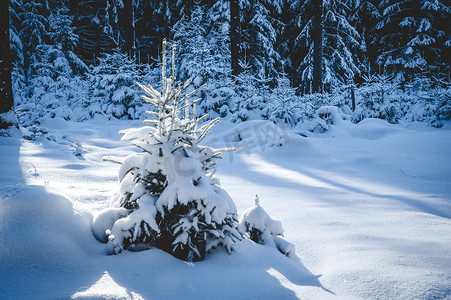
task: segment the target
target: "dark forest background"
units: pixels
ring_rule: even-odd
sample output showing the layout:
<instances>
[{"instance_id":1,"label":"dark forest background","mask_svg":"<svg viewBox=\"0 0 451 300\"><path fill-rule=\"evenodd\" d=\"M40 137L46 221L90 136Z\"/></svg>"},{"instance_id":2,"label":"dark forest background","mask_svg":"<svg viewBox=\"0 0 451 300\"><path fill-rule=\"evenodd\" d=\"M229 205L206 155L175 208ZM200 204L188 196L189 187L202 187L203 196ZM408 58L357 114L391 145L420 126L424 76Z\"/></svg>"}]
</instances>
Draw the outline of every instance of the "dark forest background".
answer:
<instances>
[{"instance_id":1,"label":"dark forest background","mask_svg":"<svg viewBox=\"0 0 451 300\"><path fill-rule=\"evenodd\" d=\"M44 116L81 120L103 115L119 118L138 118L141 113L138 91L134 85L135 80L158 86L162 38L167 38L169 44L177 43L177 69L180 82L192 77L195 88L206 82L208 87L201 92L203 110L223 117L230 116L233 121L257 118L280 120L293 125L314 118L316 109L325 105L338 106L343 117L357 122L367 117L383 118L393 123L404 121L424 121L439 127L449 118L450 92L451 7L448 1L400 0L366 1L324 0L275 0L186 1L180 0L151 1L137 0L28 0L10 0L10 41L12 58L13 88L19 119L25 126L37 125Z\"/></svg>"}]
</instances>

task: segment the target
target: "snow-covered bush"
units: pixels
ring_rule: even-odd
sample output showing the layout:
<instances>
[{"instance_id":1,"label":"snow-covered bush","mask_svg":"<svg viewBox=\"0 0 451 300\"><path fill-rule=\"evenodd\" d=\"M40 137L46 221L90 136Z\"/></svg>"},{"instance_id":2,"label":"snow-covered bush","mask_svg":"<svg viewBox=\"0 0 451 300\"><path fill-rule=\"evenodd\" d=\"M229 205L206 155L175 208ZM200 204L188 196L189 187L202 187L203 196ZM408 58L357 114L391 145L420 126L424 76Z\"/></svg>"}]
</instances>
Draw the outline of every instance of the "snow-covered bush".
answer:
<instances>
[{"instance_id":1,"label":"snow-covered bush","mask_svg":"<svg viewBox=\"0 0 451 300\"><path fill-rule=\"evenodd\" d=\"M76 141L73 145L72 143L73 151L74 156L77 156L82 157L85 152L85 151L81 142L80 141Z\"/></svg>"},{"instance_id":2,"label":"snow-covered bush","mask_svg":"<svg viewBox=\"0 0 451 300\"><path fill-rule=\"evenodd\" d=\"M243 121L262 118L262 114L266 114L266 119L268 119L268 111L264 109L268 106L269 92L266 85L266 79L258 77L252 73L251 66L245 62L240 64L242 71L236 78L235 93L231 100L230 109L233 113L232 121Z\"/></svg>"},{"instance_id":3,"label":"snow-covered bush","mask_svg":"<svg viewBox=\"0 0 451 300\"><path fill-rule=\"evenodd\" d=\"M81 107L83 102L89 99L87 82L84 77L76 76L70 62L63 51L56 47L51 45L39 45L36 49L35 62L30 66L29 79L28 77L29 85L22 90L15 92L16 107L18 111L18 118L21 125L26 127L34 125L39 125L43 119L58 117L80 121L85 120L91 117L86 110L81 110L74 112L77 107Z\"/></svg>"},{"instance_id":4,"label":"snow-covered bush","mask_svg":"<svg viewBox=\"0 0 451 300\"><path fill-rule=\"evenodd\" d=\"M247 209L242 215L239 222L240 229L248 233L250 239L256 243L267 245L277 248L282 253L290 257L295 256L295 246L280 237L283 236L283 230L281 222L276 220L273 220L260 205L258 194L255 200L255 205Z\"/></svg>"},{"instance_id":5,"label":"snow-covered bush","mask_svg":"<svg viewBox=\"0 0 451 300\"><path fill-rule=\"evenodd\" d=\"M386 76L371 76L366 78L366 82L363 87L357 90L356 96L357 100L356 108L352 115L352 121L357 123L366 118L377 118L387 120L390 124L397 124L402 117L401 105L399 96L400 94L396 85L388 80Z\"/></svg>"},{"instance_id":6,"label":"snow-covered bush","mask_svg":"<svg viewBox=\"0 0 451 300\"><path fill-rule=\"evenodd\" d=\"M42 136L46 134L48 134L49 130L47 128L35 125L31 125L31 126L22 129L22 135L24 139L31 140L37 140Z\"/></svg>"},{"instance_id":7,"label":"snow-covered bush","mask_svg":"<svg viewBox=\"0 0 451 300\"><path fill-rule=\"evenodd\" d=\"M317 109L313 119L304 121L301 127L305 130L312 132L319 133L323 133L329 130L332 125L336 125L340 123L342 119L339 113L339 109L335 106L323 106Z\"/></svg>"},{"instance_id":8,"label":"snow-covered bush","mask_svg":"<svg viewBox=\"0 0 451 300\"><path fill-rule=\"evenodd\" d=\"M172 59L172 76L166 78L166 41L163 41L162 91L158 92L152 86L138 85L147 94L141 99L155 106L155 111L147 111L157 119L144 121L148 126L121 131L122 140L132 140L131 144L142 150L140 154L131 154L124 159L109 157L104 159L122 164L119 172L120 190L114 200L113 206L115 211L119 207L126 209L127 213L109 214L119 218L113 221L107 236L112 253L118 253L124 250L141 250L155 246L183 260L192 261L202 260L206 253L217 246L223 246L230 252L234 243L241 238L237 228L237 215L235 205L227 193L220 187L219 182L214 176L216 166L215 159L219 157L222 151L198 144L219 120L219 117L203 125L199 123L208 116L196 117L196 104L200 99L189 102L189 98L196 90L181 96L192 80L189 80L183 84L177 84L175 80L175 63ZM102 222L97 222L95 227L101 226ZM92 232L100 232L98 228L94 228ZM173 45L173 58L176 49Z\"/></svg>"},{"instance_id":9,"label":"snow-covered bush","mask_svg":"<svg viewBox=\"0 0 451 300\"><path fill-rule=\"evenodd\" d=\"M410 102L409 109L406 113L406 122L411 122L415 121L424 122L429 125L439 128L443 126L445 122L449 121L451 116L451 85L447 83L444 87L440 86L437 86L426 91L423 91L416 89L416 94Z\"/></svg>"},{"instance_id":10,"label":"snow-covered bush","mask_svg":"<svg viewBox=\"0 0 451 300\"><path fill-rule=\"evenodd\" d=\"M301 117L301 113L299 100L295 93L295 89L291 87L289 79L284 75L279 77L277 81L277 86L272 92L270 99L270 106L267 107L270 109L269 119L276 121L282 121L292 126L296 125Z\"/></svg>"},{"instance_id":11,"label":"snow-covered bush","mask_svg":"<svg viewBox=\"0 0 451 300\"><path fill-rule=\"evenodd\" d=\"M127 55L118 51L111 54L104 54L104 56L99 58L99 65L92 67L91 88L93 97L92 102L97 103L100 107L102 112L109 116L113 116L117 118L128 118L133 119L135 116L135 106L140 105L138 88L133 85L140 77L139 70L135 62L130 59Z\"/></svg>"}]
</instances>

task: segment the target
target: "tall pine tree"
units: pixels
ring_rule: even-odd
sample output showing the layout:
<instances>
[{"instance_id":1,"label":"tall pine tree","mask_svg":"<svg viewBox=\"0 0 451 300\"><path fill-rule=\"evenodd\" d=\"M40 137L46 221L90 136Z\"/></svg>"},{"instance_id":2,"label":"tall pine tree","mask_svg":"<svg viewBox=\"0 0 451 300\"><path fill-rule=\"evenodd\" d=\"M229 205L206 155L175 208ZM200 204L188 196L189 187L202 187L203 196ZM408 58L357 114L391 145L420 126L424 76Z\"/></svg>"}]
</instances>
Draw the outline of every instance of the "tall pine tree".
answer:
<instances>
[{"instance_id":1,"label":"tall pine tree","mask_svg":"<svg viewBox=\"0 0 451 300\"><path fill-rule=\"evenodd\" d=\"M282 11L282 1L270 1L262 0L258 1L240 0L241 18L241 30L242 60L250 65L253 73L259 78L264 80L268 79L271 83L275 83L277 75L281 70L281 65L282 58L277 50L277 42L278 36L284 31L284 24L278 20Z\"/></svg>"},{"instance_id":2,"label":"tall pine tree","mask_svg":"<svg viewBox=\"0 0 451 300\"><path fill-rule=\"evenodd\" d=\"M324 87L324 91L329 92L334 88L344 83L349 77L353 77L360 73L359 65L360 65L358 52L361 51L362 39L359 33L350 22L349 17L354 10L356 5L355 1L337 0L323 1L322 36L322 49L323 55L322 66L323 74L322 79ZM314 60L315 46L313 33L319 34L319 27L315 32L315 15L318 15L320 10L318 5L314 5L314 0L308 0L306 1L294 1L291 5L291 9L297 16L290 25L296 36L292 42L292 59L293 67L297 73L295 84L300 86L301 92L307 92L318 91L313 88ZM315 84L318 85L318 79Z\"/></svg>"},{"instance_id":3,"label":"tall pine tree","mask_svg":"<svg viewBox=\"0 0 451 300\"><path fill-rule=\"evenodd\" d=\"M240 72L240 68L239 61L241 58L241 28L239 0L230 0L230 37L231 59L231 63L232 75L237 76Z\"/></svg>"},{"instance_id":4,"label":"tall pine tree","mask_svg":"<svg viewBox=\"0 0 451 300\"><path fill-rule=\"evenodd\" d=\"M73 25L78 29L74 32L80 37L78 49L79 56L88 64L93 64L97 62L98 57L105 53L111 53L119 46L122 39L118 26L118 8L120 4L117 0L84 0L80 1L72 1L69 3L70 7L70 12L74 17Z\"/></svg>"},{"instance_id":5,"label":"tall pine tree","mask_svg":"<svg viewBox=\"0 0 451 300\"><path fill-rule=\"evenodd\" d=\"M378 57L378 62L383 71L397 77L400 82L409 81L418 76L422 75L431 76L440 76L449 66L449 52L451 44L451 7L444 1L437 0L433 1L395 0L385 0L380 3L380 9L382 13L381 21L377 25L381 53Z\"/></svg>"},{"instance_id":6,"label":"tall pine tree","mask_svg":"<svg viewBox=\"0 0 451 300\"><path fill-rule=\"evenodd\" d=\"M313 44L313 69L312 80L313 84L312 88L312 92L316 93L322 91L322 83L323 79L322 76L323 44L323 0L314 0L313 3L313 30L312 34Z\"/></svg>"}]
</instances>

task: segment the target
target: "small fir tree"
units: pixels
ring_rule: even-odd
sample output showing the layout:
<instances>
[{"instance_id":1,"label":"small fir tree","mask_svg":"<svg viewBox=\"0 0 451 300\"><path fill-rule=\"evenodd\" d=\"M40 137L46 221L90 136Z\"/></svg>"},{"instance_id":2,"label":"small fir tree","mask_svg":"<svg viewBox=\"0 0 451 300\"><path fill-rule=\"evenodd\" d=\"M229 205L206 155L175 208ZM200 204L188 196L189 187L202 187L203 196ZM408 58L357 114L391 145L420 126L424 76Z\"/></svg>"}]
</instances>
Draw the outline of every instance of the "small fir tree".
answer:
<instances>
[{"instance_id":1,"label":"small fir tree","mask_svg":"<svg viewBox=\"0 0 451 300\"><path fill-rule=\"evenodd\" d=\"M283 230L281 222L273 219L266 212L260 205L258 196L256 194L255 205L244 211L239 223L240 229L248 234L249 238L256 243L273 247L278 249L283 254L289 257L294 257L295 253L295 246L280 237L283 236Z\"/></svg>"},{"instance_id":2,"label":"small fir tree","mask_svg":"<svg viewBox=\"0 0 451 300\"><path fill-rule=\"evenodd\" d=\"M299 108L299 102L297 97L295 93L295 89L289 84L291 84L285 73L281 73L283 74L277 78L277 87L273 91L271 95L270 102L270 111L269 119L278 122L282 121L287 124L293 126L299 121L300 115L298 112Z\"/></svg>"},{"instance_id":3,"label":"small fir tree","mask_svg":"<svg viewBox=\"0 0 451 300\"><path fill-rule=\"evenodd\" d=\"M104 159L123 164L119 170L120 190L112 206L125 208L126 213L115 214L121 217L115 221L107 233L112 252L117 254L123 250L142 250L155 246L183 260L192 261L202 260L207 252L217 246L223 246L230 252L235 241L241 238L237 228L237 215L235 205L227 193L221 188L217 179L213 177L215 170L215 159L219 157L222 151L231 149L214 149L199 144L220 118L215 119L201 126L200 122L208 116L196 117L196 104L200 99L189 102L189 97L198 91L198 89L182 96L182 92L190 85L191 79L183 84L176 84L175 71L175 44L172 50L172 75L166 78L166 41L163 40L162 91L158 92L152 86L138 85L147 94L141 99L155 106L156 110L146 112L157 119L143 121L150 126L122 131L122 140L133 140L131 144L141 149L142 153L129 155L123 160L110 157Z\"/></svg>"},{"instance_id":4,"label":"small fir tree","mask_svg":"<svg viewBox=\"0 0 451 300\"><path fill-rule=\"evenodd\" d=\"M115 53L109 54L105 53L104 56L98 58L99 64L91 68L91 73L90 82L92 89L93 102L97 101L101 105L102 111L108 115L111 115L117 118L124 118L133 119L135 116L136 108L139 104L138 88L132 85L140 78L140 73L135 61L130 59L127 54L121 53L120 49L116 49Z\"/></svg>"}]
</instances>

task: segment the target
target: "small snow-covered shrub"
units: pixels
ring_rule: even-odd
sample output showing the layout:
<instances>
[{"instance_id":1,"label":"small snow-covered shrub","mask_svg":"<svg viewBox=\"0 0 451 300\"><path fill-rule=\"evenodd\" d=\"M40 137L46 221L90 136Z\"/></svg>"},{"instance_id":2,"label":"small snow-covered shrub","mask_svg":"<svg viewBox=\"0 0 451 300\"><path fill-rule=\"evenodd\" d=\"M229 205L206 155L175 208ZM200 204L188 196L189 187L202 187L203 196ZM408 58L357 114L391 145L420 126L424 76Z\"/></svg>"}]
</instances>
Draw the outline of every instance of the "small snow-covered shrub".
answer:
<instances>
[{"instance_id":1,"label":"small snow-covered shrub","mask_svg":"<svg viewBox=\"0 0 451 300\"><path fill-rule=\"evenodd\" d=\"M196 104L200 99L189 102L189 97L198 91L198 89L182 96L182 92L187 88L191 81L176 85L174 58L172 62L172 76L166 78L166 41L163 41L162 91L158 92L151 86L137 85L147 94L141 99L155 106L155 111L147 111L157 119L143 121L150 125L121 131L122 140L132 140L131 144L142 150L140 154L131 154L124 159L111 157L104 159L122 164L119 172L120 190L113 202L114 211L121 207L127 211L126 215L122 210L119 214L112 213L113 222L108 234L108 242L113 253L118 253L124 250L141 250L155 246L183 260L192 261L202 260L207 252L218 246L223 246L230 252L234 243L241 238L237 228L237 215L235 205L229 196L220 186L218 181L214 176L216 166L215 159L219 157L222 151L198 144L219 120L219 117L203 125L199 123L208 116L196 117ZM94 226L93 232L101 232L104 227L100 229ZM175 46L173 46L173 59L175 54ZM99 239L104 240L101 234Z\"/></svg>"},{"instance_id":2,"label":"small snow-covered shrub","mask_svg":"<svg viewBox=\"0 0 451 300\"><path fill-rule=\"evenodd\" d=\"M402 107L399 96L400 94L395 84L391 82L384 76L378 76L376 77L372 76L366 79L366 83L362 88L358 89L356 94L357 102L355 111L352 114L352 121L357 123L367 118L376 118L383 119L392 124L397 124L402 117Z\"/></svg>"},{"instance_id":3,"label":"small snow-covered shrub","mask_svg":"<svg viewBox=\"0 0 451 300\"><path fill-rule=\"evenodd\" d=\"M258 77L252 73L250 64L242 63L240 65L243 71L236 77L235 94L231 99L230 110L233 112L232 121L243 121L259 119L263 118L268 120L268 112L264 110L268 106L269 94L266 84L266 79Z\"/></svg>"},{"instance_id":4,"label":"small snow-covered shrub","mask_svg":"<svg viewBox=\"0 0 451 300\"><path fill-rule=\"evenodd\" d=\"M449 121L451 117L451 85L450 85L445 89L446 88L439 90L436 94L436 106L435 115L437 119L431 122L432 125L436 127L442 127L446 121Z\"/></svg>"},{"instance_id":5,"label":"small snow-covered shrub","mask_svg":"<svg viewBox=\"0 0 451 300\"><path fill-rule=\"evenodd\" d=\"M111 54L104 54L104 56L99 58L99 64L91 69L92 75L90 79L91 83L93 100L99 104L102 110L106 115L118 118L134 118L135 106L139 105L138 89L133 85L139 78L139 71L135 62L129 59L127 55L117 51Z\"/></svg>"},{"instance_id":6,"label":"small snow-covered shrub","mask_svg":"<svg viewBox=\"0 0 451 300\"><path fill-rule=\"evenodd\" d=\"M22 129L22 134L24 139L29 140L33 140L33 141L37 140L42 136L48 133L50 131L46 128L41 126L34 125L32 125L30 126Z\"/></svg>"},{"instance_id":7,"label":"small snow-covered shrub","mask_svg":"<svg viewBox=\"0 0 451 300\"><path fill-rule=\"evenodd\" d=\"M282 121L287 124L292 126L296 125L301 117L300 109L298 98L295 93L295 89L291 86L288 78L284 76L277 79L278 86L273 90L270 99L270 108L269 119L276 121Z\"/></svg>"},{"instance_id":8,"label":"small snow-covered shrub","mask_svg":"<svg viewBox=\"0 0 451 300\"><path fill-rule=\"evenodd\" d=\"M74 156L82 156L85 151L84 151L82 143L80 141L76 141L72 146L73 148L73 152Z\"/></svg>"},{"instance_id":9,"label":"small snow-covered shrub","mask_svg":"<svg viewBox=\"0 0 451 300\"><path fill-rule=\"evenodd\" d=\"M415 121L424 122L431 126L441 128L445 122L449 121L451 116L451 84L447 83L444 87L440 86L425 91L417 90L417 96L411 102L410 108L406 113L406 121L411 122Z\"/></svg>"},{"instance_id":10,"label":"small snow-covered shrub","mask_svg":"<svg viewBox=\"0 0 451 300\"><path fill-rule=\"evenodd\" d=\"M306 119L303 123L296 126L301 130L301 134L305 135L309 132L316 133L323 133L330 130L331 125L336 125L343 121L343 120L339 112L339 108L335 106L323 106L318 108L315 113L313 117Z\"/></svg>"},{"instance_id":11,"label":"small snow-covered shrub","mask_svg":"<svg viewBox=\"0 0 451 300\"><path fill-rule=\"evenodd\" d=\"M246 210L242 215L240 219L239 224L241 230L248 233L250 239L256 243L271 246L277 248L280 252L289 257L293 257L295 254L295 246L280 237L283 236L283 230L281 222L276 220L273 220L260 205L258 194L255 200L255 205Z\"/></svg>"}]
</instances>

